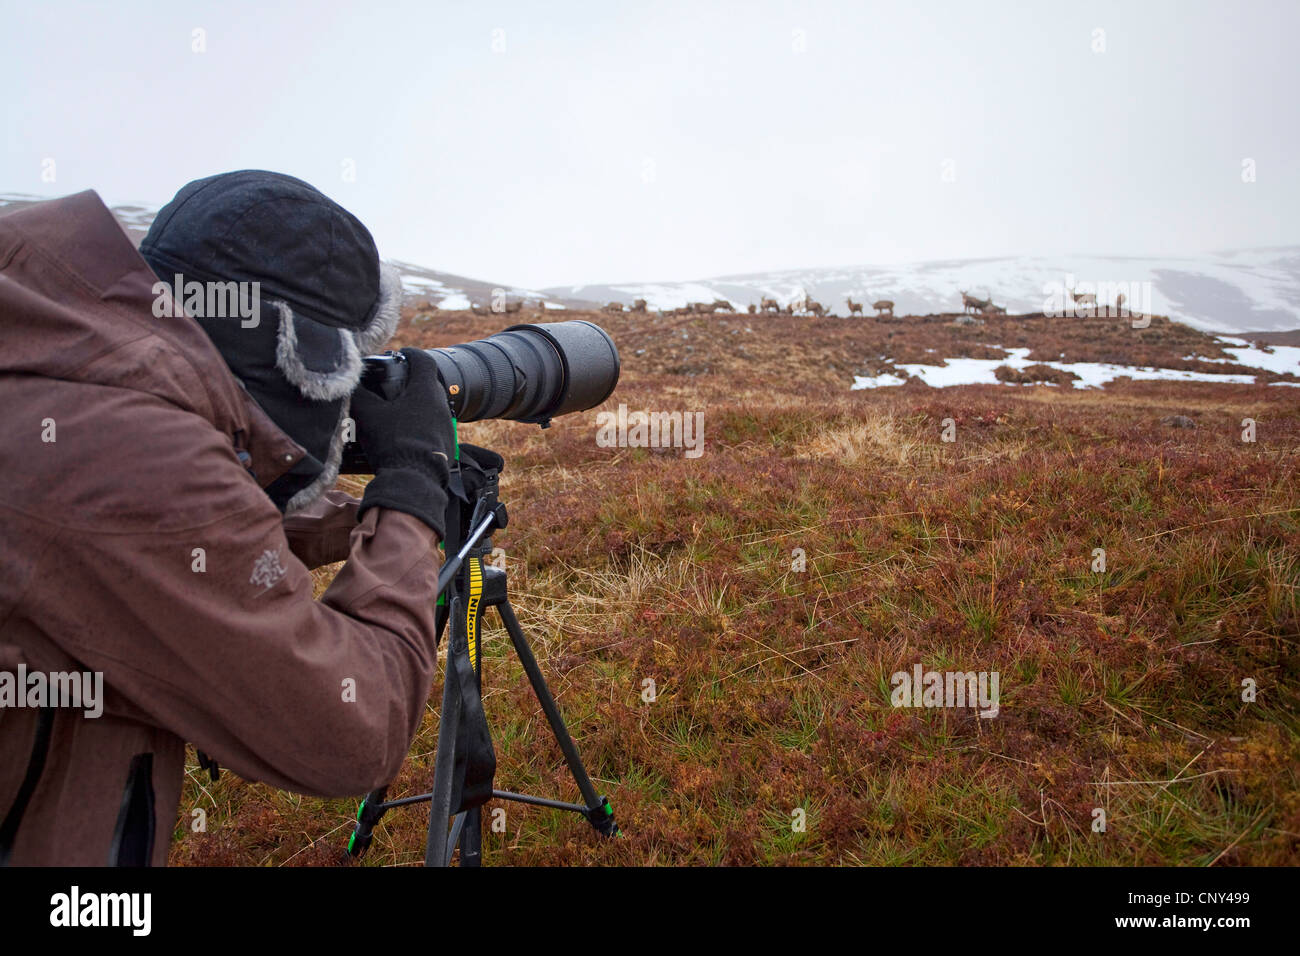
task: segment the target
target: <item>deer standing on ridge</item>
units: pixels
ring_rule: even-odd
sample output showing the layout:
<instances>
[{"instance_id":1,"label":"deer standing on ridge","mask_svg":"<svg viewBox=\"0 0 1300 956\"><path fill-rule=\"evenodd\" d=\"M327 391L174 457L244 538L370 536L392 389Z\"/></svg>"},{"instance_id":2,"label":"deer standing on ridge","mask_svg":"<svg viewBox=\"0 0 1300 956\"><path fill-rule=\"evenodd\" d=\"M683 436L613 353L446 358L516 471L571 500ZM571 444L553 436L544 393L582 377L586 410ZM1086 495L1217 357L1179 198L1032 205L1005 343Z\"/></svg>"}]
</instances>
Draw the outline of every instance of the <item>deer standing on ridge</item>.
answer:
<instances>
[{"instance_id":1,"label":"deer standing on ridge","mask_svg":"<svg viewBox=\"0 0 1300 956\"><path fill-rule=\"evenodd\" d=\"M1091 307L1091 309L1087 309L1081 314L1091 315L1095 309L1097 304L1096 293L1077 293L1072 288L1069 293L1075 305L1080 306Z\"/></svg>"}]
</instances>

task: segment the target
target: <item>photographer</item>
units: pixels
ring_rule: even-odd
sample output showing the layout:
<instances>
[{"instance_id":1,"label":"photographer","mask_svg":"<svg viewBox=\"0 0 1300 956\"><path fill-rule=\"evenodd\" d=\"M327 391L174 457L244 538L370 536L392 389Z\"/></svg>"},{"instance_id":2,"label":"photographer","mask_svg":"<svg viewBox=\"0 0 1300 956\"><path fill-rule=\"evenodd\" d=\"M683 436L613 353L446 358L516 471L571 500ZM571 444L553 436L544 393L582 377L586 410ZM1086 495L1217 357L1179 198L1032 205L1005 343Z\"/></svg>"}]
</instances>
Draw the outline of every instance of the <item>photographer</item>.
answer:
<instances>
[{"instance_id":1,"label":"photographer","mask_svg":"<svg viewBox=\"0 0 1300 956\"><path fill-rule=\"evenodd\" d=\"M454 432L432 358L410 349L404 391L389 402L358 386L363 354L383 347L397 324L401 290L360 221L304 182L274 173L243 170L189 183L159 214L138 252L95 193L85 192L0 217L0 515L0 671L103 673L102 716L66 707L0 707L0 858L14 864L163 865L177 818L187 742L243 777L309 795L360 795L395 778L423 716L435 668L434 599ZM375 475L359 502L333 490L350 418ZM211 314L212 295L189 298L191 282L211 290L235 281L254 314ZM320 600L313 599L311 567L347 560Z\"/></svg>"}]
</instances>

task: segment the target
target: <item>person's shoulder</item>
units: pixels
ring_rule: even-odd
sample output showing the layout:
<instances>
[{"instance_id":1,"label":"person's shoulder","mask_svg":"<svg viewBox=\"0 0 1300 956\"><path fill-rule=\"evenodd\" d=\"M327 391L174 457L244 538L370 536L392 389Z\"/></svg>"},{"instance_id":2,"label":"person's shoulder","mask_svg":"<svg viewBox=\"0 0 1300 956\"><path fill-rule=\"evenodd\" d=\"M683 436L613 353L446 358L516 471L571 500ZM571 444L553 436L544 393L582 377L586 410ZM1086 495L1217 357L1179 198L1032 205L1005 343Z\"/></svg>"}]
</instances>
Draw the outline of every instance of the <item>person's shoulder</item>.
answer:
<instances>
[{"instance_id":1,"label":"person's shoulder","mask_svg":"<svg viewBox=\"0 0 1300 956\"><path fill-rule=\"evenodd\" d=\"M115 533L152 532L162 533L207 525L260 505L271 511L277 510L240 463L229 437L204 417L150 393L129 388L30 377L23 382L0 381L0 398L12 412L0 450L0 503L39 520L70 529Z\"/></svg>"}]
</instances>

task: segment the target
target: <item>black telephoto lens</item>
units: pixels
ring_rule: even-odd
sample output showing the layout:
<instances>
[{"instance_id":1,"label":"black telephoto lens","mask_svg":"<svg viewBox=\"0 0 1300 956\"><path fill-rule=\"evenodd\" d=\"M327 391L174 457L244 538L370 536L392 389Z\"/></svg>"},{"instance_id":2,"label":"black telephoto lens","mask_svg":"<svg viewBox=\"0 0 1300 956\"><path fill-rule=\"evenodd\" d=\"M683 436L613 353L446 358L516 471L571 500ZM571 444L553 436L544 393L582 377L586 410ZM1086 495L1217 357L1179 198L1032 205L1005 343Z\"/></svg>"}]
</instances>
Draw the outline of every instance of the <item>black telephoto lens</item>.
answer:
<instances>
[{"instance_id":1,"label":"black telephoto lens","mask_svg":"<svg viewBox=\"0 0 1300 956\"><path fill-rule=\"evenodd\" d=\"M499 418L548 426L553 417L598 406L611 395L618 381L621 367L617 348L608 334L596 324L581 319L564 322L516 325L487 338L446 348L427 350L437 364L452 410L460 423ZM366 357L361 385L389 397L399 394L406 380L406 364L399 353ZM353 443L345 450L342 473L370 473L358 446Z\"/></svg>"}]
</instances>

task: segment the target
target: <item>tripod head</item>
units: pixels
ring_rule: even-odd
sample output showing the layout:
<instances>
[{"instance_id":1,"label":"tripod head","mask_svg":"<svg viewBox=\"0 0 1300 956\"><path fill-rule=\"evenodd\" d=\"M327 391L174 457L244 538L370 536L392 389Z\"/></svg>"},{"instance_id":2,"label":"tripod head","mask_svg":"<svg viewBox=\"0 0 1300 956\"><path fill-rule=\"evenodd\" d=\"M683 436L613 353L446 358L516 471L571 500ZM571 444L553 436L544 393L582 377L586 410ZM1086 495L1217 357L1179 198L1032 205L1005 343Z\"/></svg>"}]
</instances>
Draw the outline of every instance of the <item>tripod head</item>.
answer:
<instances>
[{"instance_id":1,"label":"tripod head","mask_svg":"<svg viewBox=\"0 0 1300 956\"><path fill-rule=\"evenodd\" d=\"M451 474L449 501L446 522L447 533L443 545L446 558L438 580L439 606L445 608L447 603L444 598L447 588L467 558L488 555L492 553L491 531L506 528L509 514L499 499L499 475L505 460L495 452L472 445L457 443L456 465Z\"/></svg>"}]
</instances>

